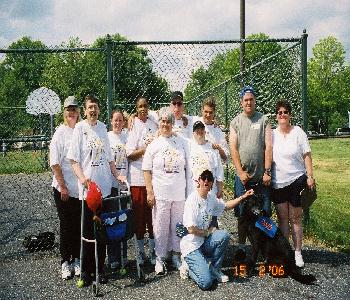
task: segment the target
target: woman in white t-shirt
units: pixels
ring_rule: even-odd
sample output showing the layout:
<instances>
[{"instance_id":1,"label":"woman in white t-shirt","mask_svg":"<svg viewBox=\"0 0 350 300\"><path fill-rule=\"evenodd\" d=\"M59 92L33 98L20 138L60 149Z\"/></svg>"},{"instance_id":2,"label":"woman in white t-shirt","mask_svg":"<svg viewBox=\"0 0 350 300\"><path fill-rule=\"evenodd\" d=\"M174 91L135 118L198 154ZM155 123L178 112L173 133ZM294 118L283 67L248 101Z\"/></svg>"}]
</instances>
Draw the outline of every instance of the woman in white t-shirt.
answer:
<instances>
[{"instance_id":1,"label":"woman in white t-shirt","mask_svg":"<svg viewBox=\"0 0 350 300\"><path fill-rule=\"evenodd\" d=\"M157 133L158 127L157 123L148 115L149 105L147 99L144 97L137 97L136 104L137 115L134 119L132 128L129 133L126 145L126 151L129 161L129 168L128 179L130 186L132 202L135 218L135 230L138 248L137 259L139 264L143 264L146 257L144 250L144 236L147 230L149 241L149 255L151 263L155 265L154 243L152 219L152 210L147 204L147 193L142 168L143 157L147 147L155 137Z\"/></svg>"},{"instance_id":2,"label":"woman in white t-shirt","mask_svg":"<svg viewBox=\"0 0 350 300\"><path fill-rule=\"evenodd\" d=\"M111 196L119 196L119 191L122 187L121 181L125 181L128 173L128 163L125 146L127 141L128 133L127 129L125 127L127 124L127 120L124 115L122 111L117 110L113 110L111 114L110 121L112 130L108 132L108 137L111 149L111 155L114 162L117 170L119 174L118 181L112 176L112 191ZM121 242L116 242L111 245L107 245L108 258L112 271L116 269L120 265L121 259ZM127 242L123 240L123 257L124 263L127 262ZM121 209L125 209L127 206L127 202L126 198L121 198Z\"/></svg>"},{"instance_id":3,"label":"woman in white t-shirt","mask_svg":"<svg viewBox=\"0 0 350 300\"><path fill-rule=\"evenodd\" d=\"M276 114L278 123L278 127L273 130L273 153L272 176L272 200L276 206L279 227L287 239L289 239L289 234L291 229L295 252L295 259L297 267L304 267L304 262L301 254L302 240L302 217L303 211L301 205L301 198L300 193L305 188L315 189L315 181L313 177L313 172L311 152L310 146L305 132L298 126L291 125L291 105L286 101L278 101L276 105Z\"/></svg>"},{"instance_id":4,"label":"woman in white t-shirt","mask_svg":"<svg viewBox=\"0 0 350 300\"><path fill-rule=\"evenodd\" d=\"M212 187L214 178L212 172L205 170L199 175L198 182L198 186L194 192L189 195L185 203L183 218L183 225L188 229L188 234L181 239L180 246L182 255L188 266L188 271L189 275L198 285L201 289L206 290L210 289L214 280L221 282L226 282L230 279L220 271L225 251L229 243L229 235L226 231L217 229L214 227L210 227L211 220L214 215L218 216L222 215L224 211L232 209L242 201L255 193L252 189L248 191L243 195L235 199L225 202L209 192ZM182 277L185 275L183 271Z\"/></svg>"},{"instance_id":5,"label":"woman in white t-shirt","mask_svg":"<svg viewBox=\"0 0 350 300\"><path fill-rule=\"evenodd\" d=\"M175 231L175 224L182 221L183 210L185 199L186 181L185 168L187 163L186 150L183 138L177 136L172 133L172 128L175 119L173 113L166 109L160 111L159 124L159 130L160 136L153 141L147 148L145 153L142 167L144 174L147 191L147 201L149 206L153 207L152 213L153 219L153 228L155 239L155 250L156 258L155 271L157 275L164 274L166 271L165 262L168 252L172 252L172 259L173 265L177 270L181 266L180 253L180 240Z\"/></svg>"},{"instance_id":6,"label":"woman in white t-shirt","mask_svg":"<svg viewBox=\"0 0 350 300\"><path fill-rule=\"evenodd\" d=\"M74 172L78 179L79 193L79 199L82 200L86 198L86 192L90 182L94 182L99 186L103 198L110 196L112 185L111 173L117 180L119 174L112 159L111 154L107 131L105 124L99 121L98 118L100 112L99 101L94 95L87 95L84 101L85 115L86 119L78 123L74 128L72 142L67 156L71 161ZM83 242L83 257L81 278L85 285L89 285L92 281L91 273L95 273L95 267L94 244ZM84 209L83 237L93 240L93 214L87 206L86 201L83 201ZM106 247L103 243L97 242L98 254L98 264L100 283L107 283L107 278L104 269L104 264L106 253Z\"/></svg>"},{"instance_id":7,"label":"woman in white t-shirt","mask_svg":"<svg viewBox=\"0 0 350 300\"><path fill-rule=\"evenodd\" d=\"M80 226L81 204L78 198L79 194L77 181L70 162L67 155L72 139L74 127L80 118L80 112L78 104L74 96L70 96L64 100L64 109L63 113L64 123L57 128L52 138L50 145L50 165L53 171L53 180L52 185L54 194L54 198L60 223L60 243L61 265L61 270L62 280L70 279L74 273L76 276L80 276L80 263L79 259L80 249Z\"/></svg>"}]
</instances>

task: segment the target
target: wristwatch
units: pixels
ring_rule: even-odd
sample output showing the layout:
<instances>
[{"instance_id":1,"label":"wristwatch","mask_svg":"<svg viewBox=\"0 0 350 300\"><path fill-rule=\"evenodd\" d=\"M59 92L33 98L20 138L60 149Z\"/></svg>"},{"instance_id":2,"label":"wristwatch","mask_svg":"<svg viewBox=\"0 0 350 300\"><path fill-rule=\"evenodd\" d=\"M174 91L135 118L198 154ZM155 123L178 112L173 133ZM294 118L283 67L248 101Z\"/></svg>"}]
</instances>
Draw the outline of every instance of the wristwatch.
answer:
<instances>
[{"instance_id":1,"label":"wristwatch","mask_svg":"<svg viewBox=\"0 0 350 300\"><path fill-rule=\"evenodd\" d=\"M269 176L271 177L271 168L265 168L265 169L264 173Z\"/></svg>"}]
</instances>

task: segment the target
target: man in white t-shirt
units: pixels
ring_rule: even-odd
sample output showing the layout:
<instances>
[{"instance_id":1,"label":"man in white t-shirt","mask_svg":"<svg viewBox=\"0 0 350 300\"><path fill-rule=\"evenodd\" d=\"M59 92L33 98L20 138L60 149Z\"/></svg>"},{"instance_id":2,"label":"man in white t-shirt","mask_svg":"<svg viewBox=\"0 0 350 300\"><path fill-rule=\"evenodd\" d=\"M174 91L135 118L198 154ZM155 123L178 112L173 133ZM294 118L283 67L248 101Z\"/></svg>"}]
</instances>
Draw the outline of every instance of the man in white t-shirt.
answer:
<instances>
[{"instance_id":1,"label":"man in white t-shirt","mask_svg":"<svg viewBox=\"0 0 350 300\"><path fill-rule=\"evenodd\" d=\"M188 266L188 271L189 275L198 285L201 289L206 290L211 288L214 280L221 282L226 282L230 279L220 271L225 251L229 243L229 235L226 231L216 229L216 227L211 227L210 223L213 215L221 216L225 210L231 210L242 201L253 194L253 190L249 190L243 195L235 199L230 200L225 203L222 199L218 199L214 194L210 193L214 179L212 174L209 170L205 170L199 175L198 182L198 186L194 192L189 195L185 203L183 219L183 225L187 228L188 234L181 239L180 246L182 255Z\"/></svg>"}]
</instances>

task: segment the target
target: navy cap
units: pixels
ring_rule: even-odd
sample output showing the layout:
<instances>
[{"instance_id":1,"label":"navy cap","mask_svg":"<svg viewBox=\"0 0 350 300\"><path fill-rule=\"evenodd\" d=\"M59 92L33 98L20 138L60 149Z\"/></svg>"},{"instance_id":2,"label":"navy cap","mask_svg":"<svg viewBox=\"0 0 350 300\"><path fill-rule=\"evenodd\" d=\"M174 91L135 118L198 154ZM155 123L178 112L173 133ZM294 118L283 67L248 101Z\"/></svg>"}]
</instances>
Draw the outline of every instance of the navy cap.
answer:
<instances>
[{"instance_id":1,"label":"navy cap","mask_svg":"<svg viewBox=\"0 0 350 300\"><path fill-rule=\"evenodd\" d=\"M204 129L205 127L204 123L201 121L200 120L196 121L193 125L193 131L197 130L198 129Z\"/></svg>"},{"instance_id":2,"label":"navy cap","mask_svg":"<svg viewBox=\"0 0 350 300\"><path fill-rule=\"evenodd\" d=\"M243 98L246 93L252 93L254 96L255 98L256 96L255 92L253 88L254 87L249 86L245 86L245 88L244 86L240 92L240 98Z\"/></svg>"}]
</instances>

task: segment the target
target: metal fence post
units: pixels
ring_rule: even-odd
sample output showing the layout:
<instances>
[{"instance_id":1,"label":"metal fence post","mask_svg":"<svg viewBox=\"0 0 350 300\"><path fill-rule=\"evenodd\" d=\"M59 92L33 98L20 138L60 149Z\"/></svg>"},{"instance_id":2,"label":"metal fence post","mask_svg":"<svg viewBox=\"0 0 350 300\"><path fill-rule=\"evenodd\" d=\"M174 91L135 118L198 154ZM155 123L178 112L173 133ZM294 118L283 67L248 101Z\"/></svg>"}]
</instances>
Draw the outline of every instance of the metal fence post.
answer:
<instances>
[{"instance_id":1,"label":"metal fence post","mask_svg":"<svg viewBox=\"0 0 350 300\"><path fill-rule=\"evenodd\" d=\"M308 34L306 33L306 29L304 29L303 32L301 40L301 65L302 63L301 70L301 75L302 83L301 87L302 89L301 93L302 99L302 107L303 115L302 113L303 123L303 128L306 133L308 129L308 122L307 109L308 105L307 90L307 40Z\"/></svg>"},{"instance_id":2,"label":"metal fence post","mask_svg":"<svg viewBox=\"0 0 350 300\"><path fill-rule=\"evenodd\" d=\"M107 73L107 114L105 122L105 123L109 129L110 125L110 122L108 122L108 119L110 115L112 110L113 87L113 83L112 62L112 41L110 36L108 33L106 40L106 53Z\"/></svg>"}]
</instances>

